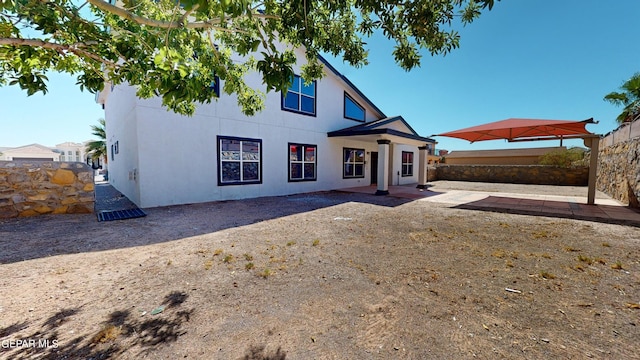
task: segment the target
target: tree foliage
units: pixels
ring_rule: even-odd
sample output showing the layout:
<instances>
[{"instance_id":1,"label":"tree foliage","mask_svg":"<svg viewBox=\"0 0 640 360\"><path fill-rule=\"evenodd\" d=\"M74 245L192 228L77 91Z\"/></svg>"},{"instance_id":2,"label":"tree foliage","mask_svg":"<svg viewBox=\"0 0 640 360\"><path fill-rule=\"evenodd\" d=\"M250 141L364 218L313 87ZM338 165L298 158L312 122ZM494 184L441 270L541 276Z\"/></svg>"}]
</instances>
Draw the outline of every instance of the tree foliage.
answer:
<instances>
[{"instance_id":1,"label":"tree foliage","mask_svg":"<svg viewBox=\"0 0 640 360\"><path fill-rule=\"evenodd\" d=\"M538 161L538 165L544 165L566 167L570 167L577 164L585 165L581 163L585 158L586 153L584 149L576 147L568 149L560 149L549 152L541 156Z\"/></svg>"},{"instance_id":2,"label":"tree foliage","mask_svg":"<svg viewBox=\"0 0 640 360\"><path fill-rule=\"evenodd\" d=\"M640 118L640 73L636 73L628 80L624 82L620 88L621 92L611 92L604 97L604 100L609 102L617 106L623 106L623 111L618 116L616 120L621 124L625 122L630 122L636 119Z\"/></svg>"},{"instance_id":3,"label":"tree foliage","mask_svg":"<svg viewBox=\"0 0 640 360\"><path fill-rule=\"evenodd\" d=\"M244 113L250 115L262 109L264 94L246 85L243 77L249 72L258 71L267 91L283 91L288 87L296 60L293 49L303 47L306 51L307 63L301 71L307 82L322 77L322 66L317 57L320 52L332 54L357 67L367 64L366 38L377 32L395 43L393 55L398 65L407 71L421 65L421 49L433 55L443 55L458 47L460 38L455 28L456 24L468 24L480 15L482 10L492 8L495 0L430 0L398 1L356 0L268 0L259 1L239 0L124 0L112 5L104 0L0 0L0 85L17 85L30 94L47 91L47 71L66 72L75 76L79 86L92 92L100 91L106 82L112 84L128 83L137 86L139 97L161 96L164 105L177 113L192 114L195 108L194 103L209 103L215 98L215 93L209 90L217 75L224 83L223 92L236 95Z\"/></svg>"}]
</instances>

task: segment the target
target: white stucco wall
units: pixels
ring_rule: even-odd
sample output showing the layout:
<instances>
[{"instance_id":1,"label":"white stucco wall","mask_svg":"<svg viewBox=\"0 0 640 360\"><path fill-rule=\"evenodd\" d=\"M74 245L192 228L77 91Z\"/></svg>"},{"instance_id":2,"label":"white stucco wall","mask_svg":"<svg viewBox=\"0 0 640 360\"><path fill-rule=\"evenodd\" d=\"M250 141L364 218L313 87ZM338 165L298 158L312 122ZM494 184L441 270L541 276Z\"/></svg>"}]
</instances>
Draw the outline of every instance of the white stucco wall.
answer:
<instances>
[{"instance_id":1,"label":"white stucco wall","mask_svg":"<svg viewBox=\"0 0 640 360\"><path fill-rule=\"evenodd\" d=\"M126 86L117 86L110 92L108 100L105 104L105 121L107 137L107 153L109 182L132 201L139 204L140 196L139 181L129 178L129 174L138 168L138 157L139 153L136 110L137 100L134 87ZM117 141L119 152L112 156L111 148L116 145Z\"/></svg>"},{"instance_id":2,"label":"white stucco wall","mask_svg":"<svg viewBox=\"0 0 640 360\"><path fill-rule=\"evenodd\" d=\"M376 141L359 141L347 138L329 138L326 133L362 123L344 118L344 91L365 108L367 121L378 120L381 115L341 79L325 68L326 76L316 83L316 117L281 110L281 93L273 92L267 94L264 110L251 118L242 114L235 97L222 93L218 101L197 107L193 117L180 116L164 109L159 98L136 99L134 88L122 84L102 98L105 102L105 111L108 141L110 183L141 207L150 207L211 201L281 195L369 185L371 181L370 152L379 150ZM217 136L258 139L262 141L262 184L218 186L218 159ZM317 145L317 181L288 182L288 143ZM343 151L344 147L366 149L365 178L343 179ZM414 153L414 176L400 179L402 184L417 182L417 147L398 146L392 157L392 175L401 170L401 149L412 149ZM262 81L255 73L247 77L247 83L260 87ZM117 141L120 152L112 160L110 150ZM131 173L137 174L133 180Z\"/></svg>"}]
</instances>

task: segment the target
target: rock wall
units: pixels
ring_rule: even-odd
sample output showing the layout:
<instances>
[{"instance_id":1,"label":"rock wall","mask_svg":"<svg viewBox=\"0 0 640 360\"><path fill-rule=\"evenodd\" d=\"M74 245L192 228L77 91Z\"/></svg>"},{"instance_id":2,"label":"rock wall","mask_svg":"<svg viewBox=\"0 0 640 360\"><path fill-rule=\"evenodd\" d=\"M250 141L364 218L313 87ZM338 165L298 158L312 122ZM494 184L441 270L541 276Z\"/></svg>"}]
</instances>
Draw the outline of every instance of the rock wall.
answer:
<instances>
[{"instance_id":1,"label":"rock wall","mask_svg":"<svg viewBox=\"0 0 640 360\"><path fill-rule=\"evenodd\" d=\"M94 191L93 170L88 165L81 163L51 162L44 161L0 161L0 218L32 216L44 214L55 214L92 213L94 209Z\"/></svg>"},{"instance_id":2,"label":"rock wall","mask_svg":"<svg viewBox=\"0 0 640 360\"><path fill-rule=\"evenodd\" d=\"M598 161L598 172L596 188L615 199L629 205L631 207L639 208L640 188L640 136L636 138L613 144L600 149ZM606 138L601 141L601 145L608 139Z\"/></svg>"},{"instance_id":3,"label":"rock wall","mask_svg":"<svg viewBox=\"0 0 640 360\"><path fill-rule=\"evenodd\" d=\"M551 166L535 165L452 165L442 164L437 166L437 180L444 180L486 182L499 183L531 184L548 185L577 186L586 186L588 182L589 167L576 167L568 168Z\"/></svg>"}]
</instances>

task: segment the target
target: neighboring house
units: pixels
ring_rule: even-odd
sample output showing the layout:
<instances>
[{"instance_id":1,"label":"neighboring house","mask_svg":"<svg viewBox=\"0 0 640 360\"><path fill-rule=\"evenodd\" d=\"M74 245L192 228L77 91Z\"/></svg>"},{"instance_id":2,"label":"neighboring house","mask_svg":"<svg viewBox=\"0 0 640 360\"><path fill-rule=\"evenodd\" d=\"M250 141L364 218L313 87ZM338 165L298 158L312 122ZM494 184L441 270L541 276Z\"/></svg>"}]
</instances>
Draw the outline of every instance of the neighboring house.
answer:
<instances>
[{"instance_id":1,"label":"neighboring house","mask_svg":"<svg viewBox=\"0 0 640 360\"><path fill-rule=\"evenodd\" d=\"M160 98L142 99L135 96L136 89L127 85L109 86L97 97L105 112L110 183L139 206L147 207L311 192L377 184L377 194L387 194L389 185L404 184L426 185L424 174L428 148L435 151L435 141L418 135L401 116L388 117L345 77L322 58L325 68L325 77L308 85L297 75L285 98L278 92L267 93L264 111L252 117L243 115L237 104L236 97L223 94L213 103L200 105L192 117L181 116L163 109ZM255 87L261 86L261 79L255 73L245 80ZM298 59L304 59L304 53L298 52ZM300 66L293 68L300 75Z\"/></svg>"},{"instance_id":2,"label":"neighboring house","mask_svg":"<svg viewBox=\"0 0 640 360\"><path fill-rule=\"evenodd\" d=\"M32 144L13 148L5 147L0 150L0 160L12 161L13 160L35 160L50 161L73 162L86 162L86 156L84 150L84 144L80 143L66 142L53 147L49 147L38 144Z\"/></svg>"},{"instance_id":3,"label":"neighboring house","mask_svg":"<svg viewBox=\"0 0 640 360\"><path fill-rule=\"evenodd\" d=\"M60 161L60 154L51 148L38 144L32 144L13 148L4 148L0 156L0 160L12 161L15 160L29 160Z\"/></svg>"},{"instance_id":4,"label":"neighboring house","mask_svg":"<svg viewBox=\"0 0 640 360\"><path fill-rule=\"evenodd\" d=\"M562 150L566 150L566 147L545 147L543 148L500 149L491 150L455 151L448 153L445 157L446 164L451 165L531 165L537 164L541 156L553 151Z\"/></svg>"},{"instance_id":5,"label":"neighboring house","mask_svg":"<svg viewBox=\"0 0 640 360\"><path fill-rule=\"evenodd\" d=\"M55 149L60 152L60 161L75 162L86 162L86 155L84 150L86 145L82 143L66 142L65 143L59 144L55 146Z\"/></svg>"}]
</instances>

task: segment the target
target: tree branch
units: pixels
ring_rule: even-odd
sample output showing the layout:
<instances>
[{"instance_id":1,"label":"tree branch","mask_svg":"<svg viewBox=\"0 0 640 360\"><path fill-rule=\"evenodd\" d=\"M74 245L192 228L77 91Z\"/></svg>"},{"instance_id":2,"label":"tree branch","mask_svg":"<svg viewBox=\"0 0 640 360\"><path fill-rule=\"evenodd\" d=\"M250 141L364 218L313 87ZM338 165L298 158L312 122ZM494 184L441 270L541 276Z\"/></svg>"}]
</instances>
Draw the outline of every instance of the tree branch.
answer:
<instances>
[{"instance_id":1,"label":"tree branch","mask_svg":"<svg viewBox=\"0 0 640 360\"><path fill-rule=\"evenodd\" d=\"M83 48L88 46L100 44L96 41L90 41L82 43L68 44L70 45L47 42L42 40L34 39L8 38L0 38L0 45L26 46L37 47L59 51L61 50L68 51L80 56L87 57L111 67L116 67L117 64L101 57L93 53L84 50Z\"/></svg>"},{"instance_id":2,"label":"tree branch","mask_svg":"<svg viewBox=\"0 0 640 360\"><path fill-rule=\"evenodd\" d=\"M105 1L101 0L86 0L90 3L101 10L118 16L125 19L135 22L139 24L153 27L170 29L173 28L180 28L185 27L191 29L202 29L215 28L219 30L224 30L218 27L222 21L217 19L198 22L190 22L185 24L181 23L177 23L170 21L165 21L155 20L136 15L122 8L112 5ZM257 13L252 15L253 17L268 19L268 18L277 19L277 16ZM224 20L228 20L230 18L225 16Z\"/></svg>"}]
</instances>

